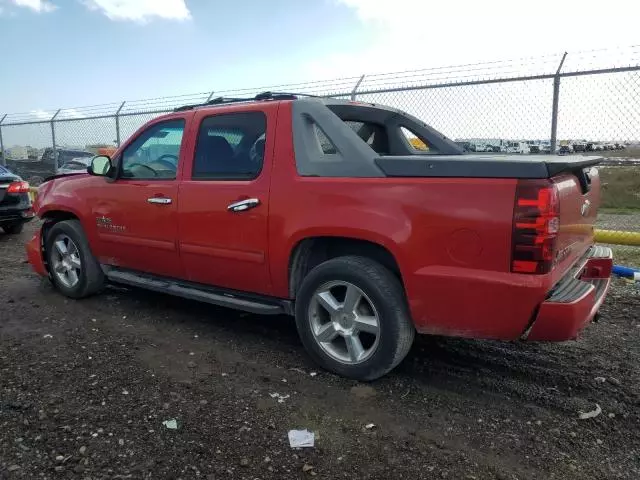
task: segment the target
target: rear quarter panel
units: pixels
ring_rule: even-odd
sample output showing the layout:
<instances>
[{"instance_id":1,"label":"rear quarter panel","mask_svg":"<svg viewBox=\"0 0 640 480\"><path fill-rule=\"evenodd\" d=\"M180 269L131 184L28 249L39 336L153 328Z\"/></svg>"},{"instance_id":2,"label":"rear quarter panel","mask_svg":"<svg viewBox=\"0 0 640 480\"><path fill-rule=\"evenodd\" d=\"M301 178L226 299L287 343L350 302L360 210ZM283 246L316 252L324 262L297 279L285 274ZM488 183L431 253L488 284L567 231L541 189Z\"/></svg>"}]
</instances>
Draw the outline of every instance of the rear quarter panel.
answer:
<instances>
[{"instance_id":1,"label":"rear quarter panel","mask_svg":"<svg viewBox=\"0 0 640 480\"><path fill-rule=\"evenodd\" d=\"M305 238L317 236L339 236L367 240L385 247L393 254L400 268L411 313L417 328L421 332L473 337L516 338L523 332L545 294L544 278L510 273L512 215L515 181L488 179L353 179L298 178L283 185L275 179L272 188L270 223L270 243L272 276L278 296L288 296L289 257L297 244Z\"/></svg>"},{"instance_id":2,"label":"rear quarter panel","mask_svg":"<svg viewBox=\"0 0 640 480\"><path fill-rule=\"evenodd\" d=\"M305 238L317 236L339 236L367 240L385 247L392 253L399 265L414 323L419 332L475 337L516 339L523 332L545 294L545 279L510 273L512 219L516 181L511 179L405 178L339 178L299 177L295 167L293 146L290 137L290 118L285 115L279 117L270 200L269 239L270 267L275 296L289 297L289 262L296 245Z\"/></svg>"}]
</instances>

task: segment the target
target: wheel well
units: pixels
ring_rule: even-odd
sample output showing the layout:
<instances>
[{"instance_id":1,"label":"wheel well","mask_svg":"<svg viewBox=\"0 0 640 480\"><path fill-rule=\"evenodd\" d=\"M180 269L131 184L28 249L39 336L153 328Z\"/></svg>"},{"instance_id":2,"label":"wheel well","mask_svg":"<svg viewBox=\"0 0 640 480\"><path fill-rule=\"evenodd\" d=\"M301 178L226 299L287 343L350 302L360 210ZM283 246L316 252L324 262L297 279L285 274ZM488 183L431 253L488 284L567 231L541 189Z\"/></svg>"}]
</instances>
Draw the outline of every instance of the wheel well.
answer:
<instances>
[{"instance_id":1,"label":"wheel well","mask_svg":"<svg viewBox=\"0 0 640 480\"><path fill-rule=\"evenodd\" d=\"M44 214L42 219L49 223L55 223L66 220L78 219L78 217L72 213L65 211L49 211Z\"/></svg>"},{"instance_id":2,"label":"wheel well","mask_svg":"<svg viewBox=\"0 0 640 480\"><path fill-rule=\"evenodd\" d=\"M295 298L298 289L306 275L316 266L330 259L342 256L351 255L366 257L376 261L394 273L402 284L402 279L399 266L392 253L383 246L369 241L344 237L315 237L304 239L298 243L291 254L289 264L289 293L291 298Z\"/></svg>"},{"instance_id":3,"label":"wheel well","mask_svg":"<svg viewBox=\"0 0 640 480\"><path fill-rule=\"evenodd\" d=\"M45 221L42 227L42 231L43 255L44 253L44 247L46 240L46 236L49 229L55 224L62 221L69 220L78 220L78 217L72 213L65 211L50 211L45 213L41 218Z\"/></svg>"}]
</instances>

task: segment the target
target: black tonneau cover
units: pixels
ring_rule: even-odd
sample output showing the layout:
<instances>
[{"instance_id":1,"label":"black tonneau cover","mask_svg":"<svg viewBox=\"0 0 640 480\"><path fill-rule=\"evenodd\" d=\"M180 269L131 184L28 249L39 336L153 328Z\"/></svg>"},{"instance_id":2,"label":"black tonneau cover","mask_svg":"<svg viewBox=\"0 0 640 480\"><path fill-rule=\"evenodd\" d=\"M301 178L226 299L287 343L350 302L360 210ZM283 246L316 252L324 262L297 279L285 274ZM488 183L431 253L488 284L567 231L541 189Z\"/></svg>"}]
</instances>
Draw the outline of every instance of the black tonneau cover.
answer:
<instances>
[{"instance_id":1,"label":"black tonneau cover","mask_svg":"<svg viewBox=\"0 0 640 480\"><path fill-rule=\"evenodd\" d=\"M572 156L529 155L527 156L515 155L413 155L409 156L383 156L375 159L376 164L388 177L446 177L490 178L543 179L550 178L564 172L571 172L595 165L602 161L602 157Z\"/></svg>"}]
</instances>

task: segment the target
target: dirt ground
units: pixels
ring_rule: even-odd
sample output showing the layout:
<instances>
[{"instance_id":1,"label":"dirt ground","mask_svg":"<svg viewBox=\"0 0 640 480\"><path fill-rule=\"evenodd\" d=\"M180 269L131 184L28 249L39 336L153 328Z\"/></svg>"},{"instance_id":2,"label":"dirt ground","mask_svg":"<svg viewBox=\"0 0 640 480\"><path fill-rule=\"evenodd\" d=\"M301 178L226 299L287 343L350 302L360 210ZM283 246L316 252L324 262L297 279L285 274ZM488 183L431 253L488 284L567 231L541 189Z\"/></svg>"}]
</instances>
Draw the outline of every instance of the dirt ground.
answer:
<instances>
[{"instance_id":1,"label":"dirt ground","mask_svg":"<svg viewBox=\"0 0 640 480\"><path fill-rule=\"evenodd\" d=\"M319 371L304 354L291 318L250 315L135 290L111 289L86 301L68 301L31 272L24 260L23 245L31 232L16 237L0 236L0 479L225 479L358 478L381 479L639 479L640 467L640 289L616 282L598 322L590 326L579 341L560 344L504 343L428 337L419 338L406 361L386 377L367 386ZM297 427L315 431L315 448L292 450L286 432ZM602 411L596 418L579 419L579 413L597 409ZM168 429L162 422L175 418L178 429Z\"/></svg>"}]
</instances>

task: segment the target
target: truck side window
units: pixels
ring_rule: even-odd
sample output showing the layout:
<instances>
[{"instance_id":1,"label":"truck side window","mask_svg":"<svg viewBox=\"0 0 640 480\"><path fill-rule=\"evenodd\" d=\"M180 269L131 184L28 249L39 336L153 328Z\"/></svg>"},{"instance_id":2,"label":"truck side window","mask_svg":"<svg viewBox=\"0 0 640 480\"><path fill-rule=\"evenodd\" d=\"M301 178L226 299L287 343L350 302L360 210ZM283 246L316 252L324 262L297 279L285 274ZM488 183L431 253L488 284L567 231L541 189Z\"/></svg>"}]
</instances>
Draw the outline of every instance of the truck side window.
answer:
<instances>
[{"instance_id":1,"label":"truck side window","mask_svg":"<svg viewBox=\"0 0 640 480\"><path fill-rule=\"evenodd\" d=\"M193 165L192 178L196 180L250 180L256 178L262 169L264 161L266 134L266 117L261 111L246 112L215 115L204 118L199 129Z\"/></svg>"},{"instance_id":2,"label":"truck side window","mask_svg":"<svg viewBox=\"0 0 640 480\"><path fill-rule=\"evenodd\" d=\"M175 179L185 123L181 118L158 123L150 127L136 138L123 152L122 172L121 178L129 178L154 180L169 179Z\"/></svg>"},{"instance_id":3,"label":"truck side window","mask_svg":"<svg viewBox=\"0 0 640 480\"><path fill-rule=\"evenodd\" d=\"M429 146L414 132L406 127L402 126L401 131L404 137L409 144L414 150L421 151L430 151Z\"/></svg>"},{"instance_id":4,"label":"truck side window","mask_svg":"<svg viewBox=\"0 0 640 480\"><path fill-rule=\"evenodd\" d=\"M335 154L337 153L337 149L333 142L329 139L322 129L315 123L313 123L314 131L317 143L319 147L323 154L328 155Z\"/></svg>"}]
</instances>

